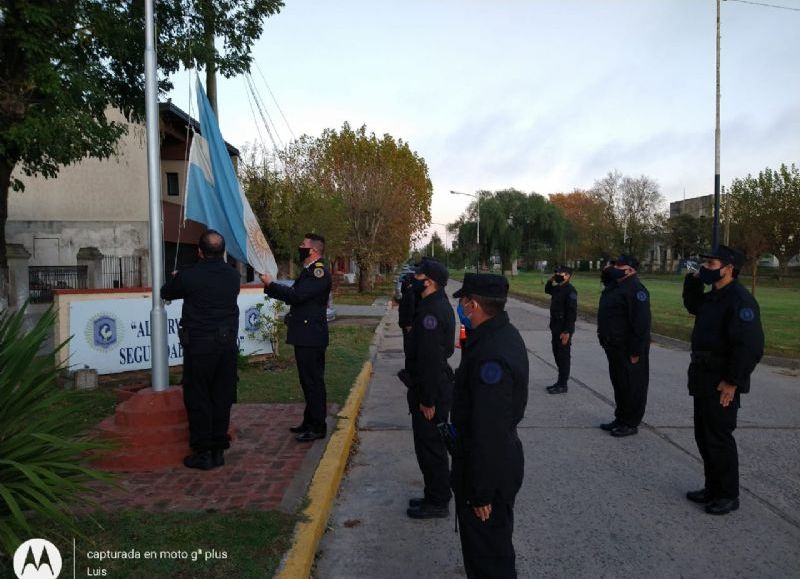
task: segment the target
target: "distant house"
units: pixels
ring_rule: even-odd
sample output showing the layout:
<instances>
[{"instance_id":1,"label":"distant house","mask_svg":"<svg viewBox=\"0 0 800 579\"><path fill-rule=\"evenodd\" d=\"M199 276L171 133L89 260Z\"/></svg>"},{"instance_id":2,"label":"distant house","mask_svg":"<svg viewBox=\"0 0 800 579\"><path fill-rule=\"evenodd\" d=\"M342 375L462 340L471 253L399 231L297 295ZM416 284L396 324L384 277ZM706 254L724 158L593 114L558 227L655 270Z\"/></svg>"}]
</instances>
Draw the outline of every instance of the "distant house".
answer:
<instances>
[{"instance_id":1,"label":"distant house","mask_svg":"<svg viewBox=\"0 0 800 579\"><path fill-rule=\"evenodd\" d=\"M714 195L706 195L672 202L669 205L669 218L684 214L688 214L696 218L703 217L713 217L714 213Z\"/></svg>"},{"instance_id":2,"label":"distant house","mask_svg":"<svg viewBox=\"0 0 800 579\"><path fill-rule=\"evenodd\" d=\"M116 156L105 160L89 159L61 168L55 179L14 175L25 183L25 191L10 193L6 239L17 256L27 260L29 292L33 301L48 301L53 287L140 287L149 285L149 200L145 126L127 122L118 111L109 110L108 118L128 125L128 132L118 142ZM198 123L170 102L160 104L161 166L161 197L165 254L165 271L171 271L178 264L190 263L196 259L196 243L205 226L191 221L181 224L187 159L191 135L190 127L199 132ZM228 144L229 155L237 162L240 151ZM92 275L91 262L99 263L99 270Z\"/></svg>"}]
</instances>

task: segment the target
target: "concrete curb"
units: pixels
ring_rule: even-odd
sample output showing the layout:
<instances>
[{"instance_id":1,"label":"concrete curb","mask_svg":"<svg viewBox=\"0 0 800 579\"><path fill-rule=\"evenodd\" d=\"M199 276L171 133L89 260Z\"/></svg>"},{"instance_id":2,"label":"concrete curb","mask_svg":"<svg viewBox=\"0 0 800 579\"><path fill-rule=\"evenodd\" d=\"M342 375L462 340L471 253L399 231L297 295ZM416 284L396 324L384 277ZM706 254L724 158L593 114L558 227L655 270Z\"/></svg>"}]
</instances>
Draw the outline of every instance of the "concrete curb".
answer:
<instances>
[{"instance_id":1,"label":"concrete curb","mask_svg":"<svg viewBox=\"0 0 800 579\"><path fill-rule=\"evenodd\" d=\"M313 565L317 548L324 533L334 500L337 494L357 428L357 420L363 398L372 375L372 362L366 361L356 380L354 386L342 410L337 416L337 426L329 441L311 482L308 493L309 503L301 515L303 519L296 525L293 543L285 558L282 566L276 575L277 579L295 579L309 576Z\"/></svg>"}]
</instances>

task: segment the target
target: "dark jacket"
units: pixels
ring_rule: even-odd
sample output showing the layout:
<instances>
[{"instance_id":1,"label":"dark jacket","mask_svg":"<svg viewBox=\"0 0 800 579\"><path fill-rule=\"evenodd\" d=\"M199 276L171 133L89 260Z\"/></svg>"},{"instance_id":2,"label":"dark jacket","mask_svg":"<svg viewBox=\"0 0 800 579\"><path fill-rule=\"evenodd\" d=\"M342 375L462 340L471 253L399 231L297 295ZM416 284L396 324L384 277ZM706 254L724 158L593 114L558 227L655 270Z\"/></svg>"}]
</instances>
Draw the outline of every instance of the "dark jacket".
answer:
<instances>
[{"instance_id":1,"label":"dark jacket","mask_svg":"<svg viewBox=\"0 0 800 579\"><path fill-rule=\"evenodd\" d=\"M414 274L405 274L401 283L401 298L398 309L398 323L401 328L412 327L415 313L415 309L418 299L413 289L413 282Z\"/></svg>"},{"instance_id":2,"label":"dark jacket","mask_svg":"<svg viewBox=\"0 0 800 579\"><path fill-rule=\"evenodd\" d=\"M605 287L600 296L598 312L598 337L603 348L622 348L628 356L638 356L645 355L649 352L651 320L649 293L635 274L619 282L614 281Z\"/></svg>"},{"instance_id":3,"label":"dark jacket","mask_svg":"<svg viewBox=\"0 0 800 579\"><path fill-rule=\"evenodd\" d=\"M550 312L550 320L549 327L552 332L558 334L565 333L574 334L577 314L577 304L578 296L574 286L568 283L562 285L554 284L552 280L547 280L544 292L551 295Z\"/></svg>"},{"instance_id":4,"label":"dark jacket","mask_svg":"<svg viewBox=\"0 0 800 579\"><path fill-rule=\"evenodd\" d=\"M722 289L705 292L703 282L689 273L684 280L683 299L687 311L696 316L691 340L692 348L692 360L689 370L688 388L692 395L717 395L716 388L721 380L736 386L738 394L749 392L751 374L763 355L764 347L764 335L760 318L759 306L754 297L735 279Z\"/></svg>"},{"instance_id":5,"label":"dark jacket","mask_svg":"<svg viewBox=\"0 0 800 579\"><path fill-rule=\"evenodd\" d=\"M409 404L413 407L417 402L427 406L440 406L448 409L452 400L452 371L447 362L454 352L455 340L455 315L444 291L441 289L421 299L417 305L412 328L412 346L409 362L414 388L409 391Z\"/></svg>"},{"instance_id":6,"label":"dark jacket","mask_svg":"<svg viewBox=\"0 0 800 579\"><path fill-rule=\"evenodd\" d=\"M160 291L161 298L165 300L183 299L181 324L182 344L186 347L194 338L194 344L189 348L195 353L218 351L219 347L226 349L234 347L239 325L239 310L237 300L240 288L240 277L238 272L221 258L205 258L187 269L181 270L167 280Z\"/></svg>"},{"instance_id":7,"label":"dark jacket","mask_svg":"<svg viewBox=\"0 0 800 579\"><path fill-rule=\"evenodd\" d=\"M457 496L464 497L474 506L481 506L496 502L512 503L522 483L524 472L524 454L516 429L523 417L527 405L529 367L526 347L518 331L510 322L505 311L471 331L463 347L461 362L456 374L451 420L456 432L456 450L453 457L451 484Z\"/></svg>"},{"instance_id":8,"label":"dark jacket","mask_svg":"<svg viewBox=\"0 0 800 579\"><path fill-rule=\"evenodd\" d=\"M290 309L285 318L287 326L287 344L305 347L328 347L329 335L326 311L332 284L331 274L322 261L316 261L303 268L291 287L274 282L263 290L269 297L283 301L289 305Z\"/></svg>"}]
</instances>

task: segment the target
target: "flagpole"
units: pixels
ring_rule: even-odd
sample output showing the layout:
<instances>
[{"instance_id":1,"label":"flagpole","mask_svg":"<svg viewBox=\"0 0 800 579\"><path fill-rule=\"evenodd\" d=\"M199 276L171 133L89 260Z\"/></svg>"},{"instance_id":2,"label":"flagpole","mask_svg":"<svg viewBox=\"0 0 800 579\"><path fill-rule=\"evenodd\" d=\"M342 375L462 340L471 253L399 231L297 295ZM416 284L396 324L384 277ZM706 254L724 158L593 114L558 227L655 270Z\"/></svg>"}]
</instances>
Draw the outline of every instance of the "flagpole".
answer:
<instances>
[{"instance_id":1,"label":"flagpole","mask_svg":"<svg viewBox=\"0 0 800 579\"><path fill-rule=\"evenodd\" d=\"M160 289L163 284L164 272L164 262L162 229L160 148L157 72L155 44L154 0L145 0L145 90L147 150L149 194L150 242L152 301L152 308L150 314L152 377L151 387L155 392L165 391L169 387L168 372L167 323L166 311L160 296Z\"/></svg>"}]
</instances>

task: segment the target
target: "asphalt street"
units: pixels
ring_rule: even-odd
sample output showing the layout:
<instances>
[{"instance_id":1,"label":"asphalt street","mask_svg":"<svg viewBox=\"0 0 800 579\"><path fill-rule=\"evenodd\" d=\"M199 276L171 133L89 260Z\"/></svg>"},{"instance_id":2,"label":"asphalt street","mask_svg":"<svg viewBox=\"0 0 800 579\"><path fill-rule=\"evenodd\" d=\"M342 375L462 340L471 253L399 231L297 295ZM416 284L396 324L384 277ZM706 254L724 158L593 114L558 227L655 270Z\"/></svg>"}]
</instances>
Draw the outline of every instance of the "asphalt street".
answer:
<instances>
[{"instance_id":1,"label":"asphalt street","mask_svg":"<svg viewBox=\"0 0 800 579\"><path fill-rule=\"evenodd\" d=\"M604 354L597 341L595 324L578 321L572 352L572 375L567 395L548 395L544 389L555 381L546 309L509 299L508 314L525 339L530 361L529 405L518 433L525 447L526 477L517 499L514 539L519 577L610 578L624 577L671 578L800 578L800 380L796 371L762 365L754 373L750 394L743 397L736 436L740 451L741 509L727 516L713 517L685 499L685 491L703 487L702 467L692 433L692 401L686 390L687 351L652 345L649 398L644 422L638 435L617 440L598 428L599 424L613 418L613 395ZM404 515L409 497L421 496L422 484L414 454L404 387L394 376L404 363L396 309L390 309L381 322L382 338L377 356L374 375L360 416L358 445L319 549L315 579L458 577L464 575L454 518L426 521L411 520ZM447 288L449 295L458 287L452 282ZM450 364L458 366L458 349Z\"/></svg>"}]
</instances>

